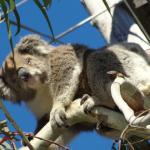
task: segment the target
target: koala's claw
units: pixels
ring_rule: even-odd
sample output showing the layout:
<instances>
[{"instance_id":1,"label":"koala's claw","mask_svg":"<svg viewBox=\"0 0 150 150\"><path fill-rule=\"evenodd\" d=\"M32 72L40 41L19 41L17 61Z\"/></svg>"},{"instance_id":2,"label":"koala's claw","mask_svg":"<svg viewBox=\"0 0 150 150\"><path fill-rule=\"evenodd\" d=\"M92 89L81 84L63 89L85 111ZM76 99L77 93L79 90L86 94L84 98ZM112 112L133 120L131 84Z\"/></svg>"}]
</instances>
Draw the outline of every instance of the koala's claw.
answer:
<instances>
[{"instance_id":1,"label":"koala's claw","mask_svg":"<svg viewBox=\"0 0 150 150\"><path fill-rule=\"evenodd\" d=\"M81 99L80 105L81 103L81 105L85 103L85 102L90 96L88 94L84 94L82 98Z\"/></svg>"},{"instance_id":2,"label":"koala's claw","mask_svg":"<svg viewBox=\"0 0 150 150\"><path fill-rule=\"evenodd\" d=\"M52 109L51 113L50 114L50 120L52 127L57 127L55 126L60 127L68 127L68 125L66 121L67 121L65 111L65 109L61 107L61 109L59 106L58 108Z\"/></svg>"},{"instance_id":3,"label":"koala's claw","mask_svg":"<svg viewBox=\"0 0 150 150\"><path fill-rule=\"evenodd\" d=\"M95 105L95 103L92 97L91 97L87 94L83 95L83 96L81 100L81 103L79 104L83 105L84 112L87 114L90 114L92 110Z\"/></svg>"}]
</instances>

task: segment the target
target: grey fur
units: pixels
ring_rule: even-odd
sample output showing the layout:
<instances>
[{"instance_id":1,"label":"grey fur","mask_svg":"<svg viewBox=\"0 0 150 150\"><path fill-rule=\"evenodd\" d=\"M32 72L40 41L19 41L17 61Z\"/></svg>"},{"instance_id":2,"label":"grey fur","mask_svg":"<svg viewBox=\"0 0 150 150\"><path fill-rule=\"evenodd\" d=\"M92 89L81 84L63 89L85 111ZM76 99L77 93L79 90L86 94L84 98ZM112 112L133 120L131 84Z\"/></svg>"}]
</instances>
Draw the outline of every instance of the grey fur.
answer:
<instances>
[{"instance_id":1,"label":"grey fur","mask_svg":"<svg viewBox=\"0 0 150 150\"><path fill-rule=\"evenodd\" d=\"M60 126L68 123L65 118L65 108L69 106L72 101L76 98L82 97L85 94L89 94L92 98L92 102L90 101L85 102L85 109L92 109L92 106L99 104L114 110L116 106L111 96L110 90L110 86L113 82L107 72L113 70L117 71L125 75L129 84L137 88L137 89L141 95L149 96L150 90L150 69L148 56L137 44L129 43L122 43L108 46L101 49L95 50L79 44L69 45L62 45L55 48L50 45L39 37L34 35L29 35L24 38L16 45L15 52L15 66L13 63L12 58L12 54L9 54L4 63L0 78L0 92L3 97L16 102L22 100L26 101L28 105L36 116L38 120L43 116L51 111L50 116L50 120L53 126L58 125ZM23 66L30 74L25 82L18 76L18 69L22 68ZM128 87L127 89L124 85L121 90L125 98ZM142 100L138 102L140 106L137 110L143 109L143 104ZM90 89L90 93L86 88L88 85ZM14 84L14 78L17 83ZM143 74L140 76L139 71Z\"/></svg>"}]
</instances>

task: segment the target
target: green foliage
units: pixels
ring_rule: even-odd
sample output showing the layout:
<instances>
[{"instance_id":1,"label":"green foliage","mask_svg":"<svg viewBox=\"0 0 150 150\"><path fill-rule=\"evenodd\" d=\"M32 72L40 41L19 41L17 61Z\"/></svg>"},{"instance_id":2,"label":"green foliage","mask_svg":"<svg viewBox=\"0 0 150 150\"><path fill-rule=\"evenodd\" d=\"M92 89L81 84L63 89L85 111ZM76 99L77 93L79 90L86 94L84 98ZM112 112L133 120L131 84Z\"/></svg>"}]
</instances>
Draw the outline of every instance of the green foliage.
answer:
<instances>
[{"instance_id":1,"label":"green foliage","mask_svg":"<svg viewBox=\"0 0 150 150\"><path fill-rule=\"evenodd\" d=\"M17 27L16 36L20 31L20 17L17 10L15 5L15 1L11 0L6 0L6 1L9 6L9 10L7 10L8 14L11 12L13 12L16 18L17 23Z\"/></svg>"},{"instance_id":2,"label":"green foliage","mask_svg":"<svg viewBox=\"0 0 150 150\"><path fill-rule=\"evenodd\" d=\"M42 2L41 4L39 0L34 0L35 3L38 7L42 13L46 20L48 24L50 30L52 34L53 39L54 38L54 34L52 28L52 27L47 14L45 9L42 4ZM47 8L50 4L51 0L43 0L44 6Z\"/></svg>"},{"instance_id":3,"label":"green foliage","mask_svg":"<svg viewBox=\"0 0 150 150\"><path fill-rule=\"evenodd\" d=\"M43 0L43 3L46 9L47 8L52 4L50 3L53 1L49 0Z\"/></svg>"},{"instance_id":4,"label":"green foliage","mask_svg":"<svg viewBox=\"0 0 150 150\"><path fill-rule=\"evenodd\" d=\"M15 9L15 5L12 1L14 0L5 0L7 1L4 0L0 0L0 5L2 9L4 16L6 24L8 35L9 40L11 48L12 49L13 49L12 34L10 24L9 15L8 15L10 11L13 11ZM7 2L9 6L9 8L7 8L7 7Z\"/></svg>"},{"instance_id":5,"label":"green foliage","mask_svg":"<svg viewBox=\"0 0 150 150\"><path fill-rule=\"evenodd\" d=\"M13 45L12 36L11 25L10 21L9 14L11 11L14 15L17 23L17 30L15 35L17 35L20 31L21 30L20 23L20 16L18 12L16 7L16 3L15 0L0 0L0 6L3 13L2 17L0 18L0 22L3 19L5 19L6 26L7 28L8 36L11 48L13 51ZM46 11L46 9L50 7L52 2L52 0L42 0L42 2L39 1L41 0L34 0L34 2L38 7L45 18L45 20L46 20L51 33L54 39L54 35L52 27Z\"/></svg>"}]
</instances>

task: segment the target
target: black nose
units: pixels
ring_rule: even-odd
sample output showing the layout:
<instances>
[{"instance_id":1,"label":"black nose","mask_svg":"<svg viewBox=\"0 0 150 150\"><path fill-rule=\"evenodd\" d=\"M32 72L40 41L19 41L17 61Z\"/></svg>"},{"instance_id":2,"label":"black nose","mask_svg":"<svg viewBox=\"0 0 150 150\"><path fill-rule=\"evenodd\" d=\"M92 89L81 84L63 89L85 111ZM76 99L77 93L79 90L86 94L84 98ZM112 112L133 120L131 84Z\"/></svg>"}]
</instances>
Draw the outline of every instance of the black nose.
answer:
<instances>
[{"instance_id":1,"label":"black nose","mask_svg":"<svg viewBox=\"0 0 150 150\"><path fill-rule=\"evenodd\" d=\"M19 68L18 71L18 77L23 80L25 81L29 81L28 80L30 76L30 74L27 69L22 67L23 68Z\"/></svg>"}]
</instances>

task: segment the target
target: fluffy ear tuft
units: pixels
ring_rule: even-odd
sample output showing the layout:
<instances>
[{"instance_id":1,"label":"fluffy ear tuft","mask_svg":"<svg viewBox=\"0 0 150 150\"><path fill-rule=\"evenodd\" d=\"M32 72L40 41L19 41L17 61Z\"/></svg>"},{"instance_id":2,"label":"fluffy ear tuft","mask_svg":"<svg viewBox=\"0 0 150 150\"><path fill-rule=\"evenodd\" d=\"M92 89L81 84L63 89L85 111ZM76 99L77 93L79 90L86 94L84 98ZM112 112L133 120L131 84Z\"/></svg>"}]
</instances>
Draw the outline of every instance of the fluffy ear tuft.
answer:
<instances>
[{"instance_id":1,"label":"fluffy ear tuft","mask_svg":"<svg viewBox=\"0 0 150 150\"><path fill-rule=\"evenodd\" d=\"M48 43L40 38L40 36L36 35L32 34L34 35L29 35L22 38L18 44L16 45L15 50L19 52L19 53L26 54L26 53L29 54L44 55L48 54L50 52L50 48L51 48Z\"/></svg>"}]
</instances>

